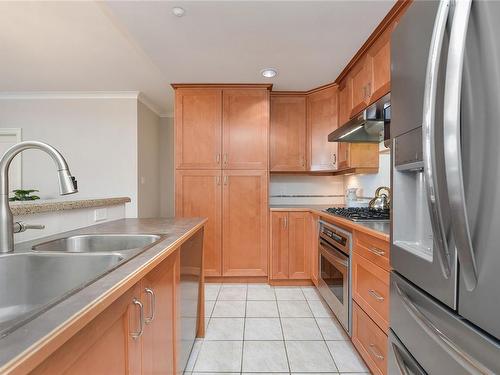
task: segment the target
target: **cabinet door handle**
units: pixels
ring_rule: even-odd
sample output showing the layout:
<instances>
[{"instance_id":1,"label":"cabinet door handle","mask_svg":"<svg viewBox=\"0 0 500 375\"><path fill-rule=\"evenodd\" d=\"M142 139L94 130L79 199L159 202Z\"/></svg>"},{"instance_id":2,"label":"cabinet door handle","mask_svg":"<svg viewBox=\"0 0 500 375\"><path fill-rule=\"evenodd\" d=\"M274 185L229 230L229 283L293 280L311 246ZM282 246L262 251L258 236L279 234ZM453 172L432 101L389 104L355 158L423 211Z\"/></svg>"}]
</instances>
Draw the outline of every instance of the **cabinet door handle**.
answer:
<instances>
[{"instance_id":1,"label":"cabinet door handle","mask_svg":"<svg viewBox=\"0 0 500 375\"><path fill-rule=\"evenodd\" d=\"M286 215L284 218L284 228L287 228L288 224L288 218Z\"/></svg>"},{"instance_id":2,"label":"cabinet door handle","mask_svg":"<svg viewBox=\"0 0 500 375\"><path fill-rule=\"evenodd\" d=\"M155 316L156 302L156 298L155 294L153 290L149 288L145 288L145 293L149 295L150 299L150 315L144 319L146 324L150 324L153 320Z\"/></svg>"},{"instance_id":3,"label":"cabinet door handle","mask_svg":"<svg viewBox=\"0 0 500 375\"><path fill-rule=\"evenodd\" d=\"M337 163L337 157L335 153L333 155L333 165L336 165Z\"/></svg>"},{"instance_id":4,"label":"cabinet door handle","mask_svg":"<svg viewBox=\"0 0 500 375\"><path fill-rule=\"evenodd\" d=\"M372 354L379 360L384 360L384 357L381 353L379 349L374 345L376 344L369 344L369 349Z\"/></svg>"},{"instance_id":5,"label":"cabinet door handle","mask_svg":"<svg viewBox=\"0 0 500 375\"><path fill-rule=\"evenodd\" d=\"M229 181L229 179L227 175L225 176L224 177L224 185L228 185Z\"/></svg>"},{"instance_id":6,"label":"cabinet door handle","mask_svg":"<svg viewBox=\"0 0 500 375\"><path fill-rule=\"evenodd\" d=\"M221 180L220 176L216 176L216 185L220 186L219 185L221 184Z\"/></svg>"},{"instance_id":7,"label":"cabinet door handle","mask_svg":"<svg viewBox=\"0 0 500 375\"><path fill-rule=\"evenodd\" d=\"M373 289L369 289L368 292L373 298L380 302L384 301L384 297L378 293L378 292Z\"/></svg>"},{"instance_id":8,"label":"cabinet door handle","mask_svg":"<svg viewBox=\"0 0 500 375\"><path fill-rule=\"evenodd\" d=\"M133 339L135 340L142 336L142 335L144 331L144 307L141 301L136 298L133 299L133 304L139 307L139 330L130 334Z\"/></svg>"},{"instance_id":9,"label":"cabinet door handle","mask_svg":"<svg viewBox=\"0 0 500 375\"><path fill-rule=\"evenodd\" d=\"M368 82L367 91L367 97L370 97L372 93L371 90L371 82Z\"/></svg>"},{"instance_id":10,"label":"cabinet door handle","mask_svg":"<svg viewBox=\"0 0 500 375\"><path fill-rule=\"evenodd\" d=\"M228 164L228 154L226 153L224 153L223 158L223 164L226 165Z\"/></svg>"},{"instance_id":11,"label":"cabinet door handle","mask_svg":"<svg viewBox=\"0 0 500 375\"><path fill-rule=\"evenodd\" d=\"M300 163L302 167L305 167L305 159L302 155L300 158Z\"/></svg>"},{"instance_id":12,"label":"cabinet door handle","mask_svg":"<svg viewBox=\"0 0 500 375\"><path fill-rule=\"evenodd\" d=\"M372 253L378 256L383 256L385 255L385 251L379 249L375 247L368 247L368 250Z\"/></svg>"},{"instance_id":13,"label":"cabinet door handle","mask_svg":"<svg viewBox=\"0 0 500 375\"><path fill-rule=\"evenodd\" d=\"M219 166L220 162L220 153L217 153L216 156L216 164L218 164Z\"/></svg>"}]
</instances>

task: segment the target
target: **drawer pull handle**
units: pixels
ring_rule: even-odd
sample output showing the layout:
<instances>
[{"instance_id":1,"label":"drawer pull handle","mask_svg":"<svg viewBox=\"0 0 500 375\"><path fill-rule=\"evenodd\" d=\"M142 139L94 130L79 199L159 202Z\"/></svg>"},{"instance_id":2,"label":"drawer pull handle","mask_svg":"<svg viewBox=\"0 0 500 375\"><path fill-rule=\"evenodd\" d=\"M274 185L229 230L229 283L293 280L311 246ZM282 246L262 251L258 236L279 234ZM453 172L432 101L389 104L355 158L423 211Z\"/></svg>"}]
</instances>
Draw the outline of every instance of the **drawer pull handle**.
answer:
<instances>
[{"instance_id":1,"label":"drawer pull handle","mask_svg":"<svg viewBox=\"0 0 500 375\"><path fill-rule=\"evenodd\" d=\"M374 345L376 344L369 344L369 349L372 354L379 360L384 360L384 357L381 353L379 349Z\"/></svg>"},{"instance_id":2,"label":"drawer pull handle","mask_svg":"<svg viewBox=\"0 0 500 375\"><path fill-rule=\"evenodd\" d=\"M384 297L377 292L373 289L369 289L368 292L370 295L378 301L380 302L384 301Z\"/></svg>"},{"instance_id":3,"label":"drawer pull handle","mask_svg":"<svg viewBox=\"0 0 500 375\"><path fill-rule=\"evenodd\" d=\"M150 299L150 316L149 316L145 318L145 322L146 324L150 324L154 319L155 318L156 302L156 298L155 294L153 290L149 288L145 288L145 293L149 295Z\"/></svg>"},{"instance_id":4,"label":"drawer pull handle","mask_svg":"<svg viewBox=\"0 0 500 375\"><path fill-rule=\"evenodd\" d=\"M385 251L379 249L374 247L368 247L368 250L372 253L378 256L383 256L385 255Z\"/></svg>"},{"instance_id":5,"label":"drawer pull handle","mask_svg":"<svg viewBox=\"0 0 500 375\"><path fill-rule=\"evenodd\" d=\"M134 305L138 306L139 310L139 330L130 334L133 339L135 340L142 336L142 335L144 331L144 308L142 302L141 302L136 298L135 297L132 301Z\"/></svg>"}]
</instances>

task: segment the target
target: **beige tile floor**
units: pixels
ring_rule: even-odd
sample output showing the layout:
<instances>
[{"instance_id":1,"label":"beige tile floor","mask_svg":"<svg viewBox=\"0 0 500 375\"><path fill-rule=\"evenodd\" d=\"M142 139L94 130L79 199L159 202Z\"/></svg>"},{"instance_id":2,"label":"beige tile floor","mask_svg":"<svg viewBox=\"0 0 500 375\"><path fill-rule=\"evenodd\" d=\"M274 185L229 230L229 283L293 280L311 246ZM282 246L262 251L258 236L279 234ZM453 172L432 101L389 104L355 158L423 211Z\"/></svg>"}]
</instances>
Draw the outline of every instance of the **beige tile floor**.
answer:
<instances>
[{"instance_id":1,"label":"beige tile floor","mask_svg":"<svg viewBox=\"0 0 500 375\"><path fill-rule=\"evenodd\" d=\"M206 319L206 337L196 341L187 366L185 374L189 375L232 374L275 374L305 374L309 375L348 374L352 375L370 372L350 342L349 338L322 299L314 287L273 287L261 284L207 284L205 305Z\"/></svg>"}]
</instances>

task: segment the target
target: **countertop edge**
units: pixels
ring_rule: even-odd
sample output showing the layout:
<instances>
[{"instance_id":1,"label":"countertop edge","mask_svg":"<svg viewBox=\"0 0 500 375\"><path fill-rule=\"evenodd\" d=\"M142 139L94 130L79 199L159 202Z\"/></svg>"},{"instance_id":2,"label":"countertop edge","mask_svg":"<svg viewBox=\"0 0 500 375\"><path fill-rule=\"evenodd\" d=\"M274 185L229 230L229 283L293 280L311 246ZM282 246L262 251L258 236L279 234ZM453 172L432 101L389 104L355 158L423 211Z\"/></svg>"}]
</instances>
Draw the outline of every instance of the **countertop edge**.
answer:
<instances>
[{"instance_id":1,"label":"countertop edge","mask_svg":"<svg viewBox=\"0 0 500 375\"><path fill-rule=\"evenodd\" d=\"M139 267L120 282L104 292L100 297L73 315L44 337L37 341L6 363L0 369L0 373L10 374L25 373L32 371L35 368L76 334L91 321L146 275L151 270L168 257L196 232L200 229L204 227L208 219L204 218L196 225L170 244L162 251Z\"/></svg>"},{"instance_id":2,"label":"countertop edge","mask_svg":"<svg viewBox=\"0 0 500 375\"><path fill-rule=\"evenodd\" d=\"M127 197L112 197L110 198L88 198L63 201L59 200L49 201L51 200L41 201L11 202L10 207L14 216L28 215L33 214L68 210L90 208L95 207L112 206L131 202L131 198Z\"/></svg>"},{"instance_id":3,"label":"countertop edge","mask_svg":"<svg viewBox=\"0 0 500 375\"><path fill-rule=\"evenodd\" d=\"M369 228L352 221L331 215L322 211L321 209L310 207L272 207L272 205L269 209L271 212L276 211L287 212L285 211L304 212L311 212L311 213L319 216L326 221L338 224L342 226L347 227L355 231L362 232L387 242L390 242L390 236L386 234L379 231L375 230Z\"/></svg>"}]
</instances>

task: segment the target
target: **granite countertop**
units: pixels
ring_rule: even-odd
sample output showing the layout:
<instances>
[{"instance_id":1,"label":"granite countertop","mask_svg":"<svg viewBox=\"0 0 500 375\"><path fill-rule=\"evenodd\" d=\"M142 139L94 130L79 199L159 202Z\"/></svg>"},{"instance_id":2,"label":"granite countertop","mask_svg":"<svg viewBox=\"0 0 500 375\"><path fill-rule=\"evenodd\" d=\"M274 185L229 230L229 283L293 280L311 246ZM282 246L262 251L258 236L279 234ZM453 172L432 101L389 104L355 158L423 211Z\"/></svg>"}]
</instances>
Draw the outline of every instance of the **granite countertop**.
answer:
<instances>
[{"instance_id":1,"label":"granite countertop","mask_svg":"<svg viewBox=\"0 0 500 375\"><path fill-rule=\"evenodd\" d=\"M15 202L10 202L10 207L14 216L26 215L40 213L67 210L88 208L95 207L112 206L131 202L130 197L111 197L107 198L85 198L68 200L70 199L56 199L31 201Z\"/></svg>"},{"instance_id":2,"label":"granite countertop","mask_svg":"<svg viewBox=\"0 0 500 375\"><path fill-rule=\"evenodd\" d=\"M271 211L284 211L288 210L299 211L309 211L318 215L322 218L329 221L335 222L341 225L370 234L385 241L389 241L390 231L390 222L356 222L337 216L325 212L326 208L331 207L331 205L315 205L293 204L273 204L269 206ZM340 207L343 205L335 205Z\"/></svg>"},{"instance_id":3,"label":"granite countertop","mask_svg":"<svg viewBox=\"0 0 500 375\"><path fill-rule=\"evenodd\" d=\"M68 338L75 334L80 329L82 324L90 320L102 311L127 290L144 277L151 267L155 266L177 249L180 245L188 239L206 223L207 219L201 218L191 218L187 219L122 219L101 224L22 243L16 244L15 252L24 252L30 249L34 244L57 238L78 234L120 233L131 234L156 234L164 236L161 240L151 247L89 285L49 309L1 339L0 340L0 374L22 368L21 372L25 372L24 361L40 358L40 362L56 349L51 347L53 343L52 339L58 335Z\"/></svg>"}]
</instances>

